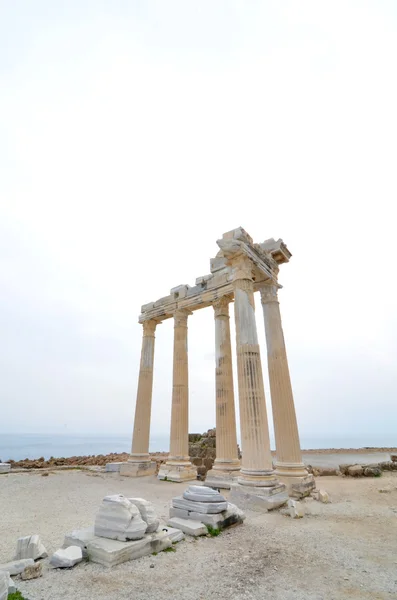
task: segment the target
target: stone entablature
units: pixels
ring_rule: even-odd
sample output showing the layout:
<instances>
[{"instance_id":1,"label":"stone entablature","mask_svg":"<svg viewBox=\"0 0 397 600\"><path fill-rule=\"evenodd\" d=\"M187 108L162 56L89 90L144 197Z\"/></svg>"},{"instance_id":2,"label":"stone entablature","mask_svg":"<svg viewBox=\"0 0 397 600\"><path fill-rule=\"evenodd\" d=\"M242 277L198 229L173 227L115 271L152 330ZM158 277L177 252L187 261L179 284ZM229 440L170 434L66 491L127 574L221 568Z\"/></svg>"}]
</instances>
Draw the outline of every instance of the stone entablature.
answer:
<instances>
[{"instance_id":1,"label":"stone entablature","mask_svg":"<svg viewBox=\"0 0 397 600\"><path fill-rule=\"evenodd\" d=\"M157 301L145 304L141 308L140 323L153 319L159 321L171 318L177 309L187 309L193 311L209 306L218 298L233 293L233 274L228 256L232 253L239 253L249 259L253 270L254 290L258 291L263 283L270 281L277 281L278 266L289 261L291 254L282 240L269 239L261 244L254 244L252 239L242 227L224 234L222 238L216 242L220 248L216 257L210 260L210 274L198 277L195 282L195 286L183 285L176 286L170 290L170 295L161 298Z\"/></svg>"}]
</instances>

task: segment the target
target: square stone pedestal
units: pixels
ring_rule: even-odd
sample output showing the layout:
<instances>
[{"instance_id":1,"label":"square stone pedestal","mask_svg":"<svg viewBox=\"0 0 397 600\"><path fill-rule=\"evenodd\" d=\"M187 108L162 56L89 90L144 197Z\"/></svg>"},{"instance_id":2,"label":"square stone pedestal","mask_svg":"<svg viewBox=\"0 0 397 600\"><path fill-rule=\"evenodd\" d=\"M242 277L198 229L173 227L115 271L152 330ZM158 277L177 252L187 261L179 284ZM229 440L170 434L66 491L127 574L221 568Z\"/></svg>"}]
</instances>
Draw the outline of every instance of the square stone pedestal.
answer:
<instances>
[{"instance_id":1,"label":"square stone pedestal","mask_svg":"<svg viewBox=\"0 0 397 600\"><path fill-rule=\"evenodd\" d=\"M315 489L316 483L313 474L309 474L305 477L291 477L278 475L278 479L286 486L289 496L291 497L300 499L309 496L311 492Z\"/></svg>"},{"instance_id":2,"label":"square stone pedestal","mask_svg":"<svg viewBox=\"0 0 397 600\"><path fill-rule=\"evenodd\" d=\"M240 508L248 508L253 510L257 510L265 512L278 508L286 504L289 499L285 484L279 484L273 487L246 486L238 483L232 483L229 500L234 503Z\"/></svg>"},{"instance_id":3,"label":"square stone pedestal","mask_svg":"<svg viewBox=\"0 0 397 600\"><path fill-rule=\"evenodd\" d=\"M206 486L216 489L230 489L232 484L237 482L237 478L240 474L240 470L226 471L212 469L207 472L205 482L204 482Z\"/></svg>"},{"instance_id":4,"label":"square stone pedestal","mask_svg":"<svg viewBox=\"0 0 397 600\"><path fill-rule=\"evenodd\" d=\"M153 475L156 473L156 462L154 461L136 462L128 461L120 464L120 475L125 476L133 477L137 477Z\"/></svg>"},{"instance_id":5,"label":"square stone pedestal","mask_svg":"<svg viewBox=\"0 0 397 600\"><path fill-rule=\"evenodd\" d=\"M158 480L164 480L176 482L189 481L197 479L197 468L190 463L183 465L163 463L160 467L158 475Z\"/></svg>"}]
</instances>

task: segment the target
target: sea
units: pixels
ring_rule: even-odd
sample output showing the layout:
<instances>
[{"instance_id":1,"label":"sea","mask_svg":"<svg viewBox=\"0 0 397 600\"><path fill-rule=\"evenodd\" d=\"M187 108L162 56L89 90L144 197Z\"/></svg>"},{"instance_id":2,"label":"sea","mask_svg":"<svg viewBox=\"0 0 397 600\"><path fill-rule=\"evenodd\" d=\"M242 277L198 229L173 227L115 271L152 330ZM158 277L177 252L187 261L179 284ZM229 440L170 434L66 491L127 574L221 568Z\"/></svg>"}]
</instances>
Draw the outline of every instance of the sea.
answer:
<instances>
[{"instance_id":1,"label":"sea","mask_svg":"<svg viewBox=\"0 0 397 600\"><path fill-rule=\"evenodd\" d=\"M0 433L0 461L31 459L57 457L67 457L129 452L131 447L131 435L123 435L63 434ZM308 435L304 434L300 435L302 449L355 448L368 448L397 447L397 435L369 433L357 435ZM169 437L160 435L150 438L150 452L169 451ZM271 445L274 450L274 440L271 440Z\"/></svg>"}]
</instances>

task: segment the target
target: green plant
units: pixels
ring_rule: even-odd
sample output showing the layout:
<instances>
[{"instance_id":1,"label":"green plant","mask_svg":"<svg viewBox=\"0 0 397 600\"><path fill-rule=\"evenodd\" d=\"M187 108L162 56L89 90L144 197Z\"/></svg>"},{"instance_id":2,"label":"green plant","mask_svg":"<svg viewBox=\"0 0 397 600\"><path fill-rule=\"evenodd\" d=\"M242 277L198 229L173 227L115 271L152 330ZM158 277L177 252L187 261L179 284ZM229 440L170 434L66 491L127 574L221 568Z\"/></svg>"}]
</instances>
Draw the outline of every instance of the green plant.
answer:
<instances>
[{"instance_id":1,"label":"green plant","mask_svg":"<svg viewBox=\"0 0 397 600\"><path fill-rule=\"evenodd\" d=\"M153 557L154 556L157 556L158 554L158 552L152 552Z\"/></svg>"},{"instance_id":2,"label":"green plant","mask_svg":"<svg viewBox=\"0 0 397 600\"><path fill-rule=\"evenodd\" d=\"M26 600L19 591L16 591L15 593L9 594L7 600Z\"/></svg>"},{"instance_id":3,"label":"green plant","mask_svg":"<svg viewBox=\"0 0 397 600\"><path fill-rule=\"evenodd\" d=\"M168 547L163 550L163 552L176 552L176 548L173 546L169 547Z\"/></svg>"},{"instance_id":4,"label":"green plant","mask_svg":"<svg viewBox=\"0 0 397 600\"><path fill-rule=\"evenodd\" d=\"M216 537L220 535L221 531L221 529L212 527L211 525L207 525L208 534L212 537Z\"/></svg>"}]
</instances>

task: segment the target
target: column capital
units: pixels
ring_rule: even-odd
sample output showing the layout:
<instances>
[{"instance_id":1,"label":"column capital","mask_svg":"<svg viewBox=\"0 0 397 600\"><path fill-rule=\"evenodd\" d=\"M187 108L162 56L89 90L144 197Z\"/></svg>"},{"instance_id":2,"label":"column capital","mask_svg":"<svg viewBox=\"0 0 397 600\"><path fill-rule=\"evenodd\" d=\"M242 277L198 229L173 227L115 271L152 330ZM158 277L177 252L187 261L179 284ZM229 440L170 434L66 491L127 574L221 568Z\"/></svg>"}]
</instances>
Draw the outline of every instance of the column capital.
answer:
<instances>
[{"instance_id":1,"label":"column capital","mask_svg":"<svg viewBox=\"0 0 397 600\"><path fill-rule=\"evenodd\" d=\"M278 291L281 287L278 283L270 282L265 284L260 288L261 300L262 305L272 302L279 302L278 297Z\"/></svg>"},{"instance_id":2,"label":"column capital","mask_svg":"<svg viewBox=\"0 0 397 600\"><path fill-rule=\"evenodd\" d=\"M230 263L232 267L233 282L240 280L248 280L253 281L253 269L254 265L249 257L242 253L237 253L229 258Z\"/></svg>"},{"instance_id":3,"label":"column capital","mask_svg":"<svg viewBox=\"0 0 397 600\"><path fill-rule=\"evenodd\" d=\"M226 295L217 299L213 302L214 314L215 318L221 317L222 316L229 317L229 305L232 300L232 295Z\"/></svg>"},{"instance_id":4,"label":"column capital","mask_svg":"<svg viewBox=\"0 0 397 600\"><path fill-rule=\"evenodd\" d=\"M187 309L178 309L173 313L174 319L174 327L187 327L187 322L188 316L192 315L193 313Z\"/></svg>"},{"instance_id":5,"label":"column capital","mask_svg":"<svg viewBox=\"0 0 397 600\"><path fill-rule=\"evenodd\" d=\"M146 337L154 337L155 331L157 325L157 321L153 320L147 320L142 323L143 329L143 336Z\"/></svg>"}]
</instances>

